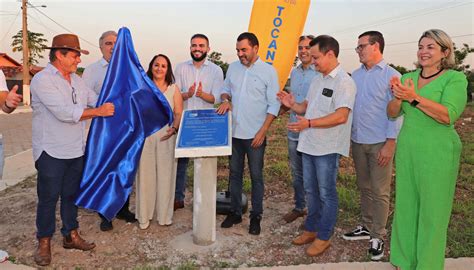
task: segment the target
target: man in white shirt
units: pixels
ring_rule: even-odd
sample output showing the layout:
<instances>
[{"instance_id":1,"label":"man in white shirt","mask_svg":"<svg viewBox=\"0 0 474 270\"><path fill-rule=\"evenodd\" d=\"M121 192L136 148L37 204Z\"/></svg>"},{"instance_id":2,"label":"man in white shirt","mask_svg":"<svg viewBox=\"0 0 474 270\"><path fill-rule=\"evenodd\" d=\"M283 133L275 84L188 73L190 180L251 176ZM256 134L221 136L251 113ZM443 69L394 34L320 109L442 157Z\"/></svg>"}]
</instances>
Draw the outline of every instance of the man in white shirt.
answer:
<instances>
[{"instance_id":1,"label":"man in white shirt","mask_svg":"<svg viewBox=\"0 0 474 270\"><path fill-rule=\"evenodd\" d=\"M99 96L101 90L112 55L114 46L116 42L117 37L117 33L114 31L105 31L99 39L99 44L101 52L103 56L101 59L85 68L82 78L83 78L86 85L91 89ZM129 197L124 205L118 213L116 217L119 219L125 220L127 222L133 223L137 221L134 213L130 212L129 207ZM108 231L113 229L112 221L107 220L106 218L99 214L101 218L100 229L103 231Z\"/></svg>"},{"instance_id":2,"label":"man in white shirt","mask_svg":"<svg viewBox=\"0 0 474 270\"><path fill-rule=\"evenodd\" d=\"M9 113L13 112L21 101L23 95L17 94L18 86L14 86L9 92L6 82L5 76L2 70L0 70L0 105L2 109L5 113Z\"/></svg>"},{"instance_id":3,"label":"man in white shirt","mask_svg":"<svg viewBox=\"0 0 474 270\"><path fill-rule=\"evenodd\" d=\"M176 80L176 84L182 92L184 109L203 109L212 108L216 101L219 101L220 89L223 84L223 72L220 67L206 59L207 54L210 50L208 37L203 34L195 34L191 37L190 44L190 54L192 59L184 62L177 65L174 73ZM189 158L179 158L177 168L175 195L174 210L184 207L184 203L186 182L186 174ZM200 161L199 157L193 160L196 163Z\"/></svg>"},{"instance_id":4,"label":"man in white shirt","mask_svg":"<svg viewBox=\"0 0 474 270\"><path fill-rule=\"evenodd\" d=\"M21 101L22 95L17 94L18 86L14 86L9 92L6 82L4 74L2 70L0 70L0 105L3 112L9 113L13 112ZM0 133L0 179L2 179L4 162L3 145L3 139Z\"/></svg>"},{"instance_id":5,"label":"man in white shirt","mask_svg":"<svg viewBox=\"0 0 474 270\"><path fill-rule=\"evenodd\" d=\"M349 152L352 117L352 111L355 99L356 89L355 83L351 78L341 67L337 59L339 52L339 43L332 37L323 35L317 37L310 42L312 56L315 67L320 73L314 77L305 100L301 103L297 103L292 95L282 91L278 95L283 104L298 114L305 113L304 117L297 115L298 121L288 124L288 129L294 132L299 130L300 134L297 150L303 154L303 178L308 206L308 213L303 234L293 240L293 244L298 245L312 243L305 253L310 256L316 256L324 252L330 245L330 239L334 231L338 209L338 196L336 188L336 181L340 155L348 156Z\"/></svg>"},{"instance_id":6,"label":"man in white shirt","mask_svg":"<svg viewBox=\"0 0 474 270\"><path fill-rule=\"evenodd\" d=\"M96 92L97 95L99 95L102 88L103 83L108 67L110 61L112 56L114 46L116 42L117 37L117 33L114 31L105 31L99 39L99 45L101 52L103 56L100 60L86 67L83 73L82 77L87 86Z\"/></svg>"}]
</instances>

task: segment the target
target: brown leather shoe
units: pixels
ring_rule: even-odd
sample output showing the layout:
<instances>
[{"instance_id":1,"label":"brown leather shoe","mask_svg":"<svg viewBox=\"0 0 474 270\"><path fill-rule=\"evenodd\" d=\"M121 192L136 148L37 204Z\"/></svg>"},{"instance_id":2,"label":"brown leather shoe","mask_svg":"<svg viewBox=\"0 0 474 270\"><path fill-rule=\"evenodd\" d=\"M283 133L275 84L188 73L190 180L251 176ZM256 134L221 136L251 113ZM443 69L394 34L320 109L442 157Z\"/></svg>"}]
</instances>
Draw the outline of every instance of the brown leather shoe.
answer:
<instances>
[{"instance_id":1,"label":"brown leather shoe","mask_svg":"<svg viewBox=\"0 0 474 270\"><path fill-rule=\"evenodd\" d=\"M67 249L77 249L85 251L93 249L96 245L94 243L90 243L85 240L81 238L77 230L72 230L69 236L65 236L63 239L63 247Z\"/></svg>"},{"instance_id":2,"label":"brown leather shoe","mask_svg":"<svg viewBox=\"0 0 474 270\"><path fill-rule=\"evenodd\" d=\"M317 239L307 248L306 253L309 256L316 256L322 254L330 245L331 240L323 240Z\"/></svg>"},{"instance_id":3,"label":"brown leather shoe","mask_svg":"<svg viewBox=\"0 0 474 270\"><path fill-rule=\"evenodd\" d=\"M312 242L316 239L317 235L317 233L315 232L303 231L303 234L300 235L292 241L292 244L297 245L302 245L307 244Z\"/></svg>"},{"instance_id":4,"label":"brown leather shoe","mask_svg":"<svg viewBox=\"0 0 474 270\"><path fill-rule=\"evenodd\" d=\"M307 214L306 210L300 211L293 209L288 213L283 216L283 220L287 222L288 223L290 223L297 219L297 218L302 217Z\"/></svg>"},{"instance_id":5,"label":"brown leather shoe","mask_svg":"<svg viewBox=\"0 0 474 270\"><path fill-rule=\"evenodd\" d=\"M178 209L184 208L184 201L180 201L176 200L174 202L174 211L176 211Z\"/></svg>"},{"instance_id":6,"label":"brown leather shoe","mask_svg":"<svg viewBox=\"0 0 474 270\"><path fill-rule=\"evenodd\" d=\"M50 264L51 262L51 237L44 237L38 239L38 246L36 251L34 255L34 260L38 265L42 266L46 266Z\"/></svg>"}]
</instances>

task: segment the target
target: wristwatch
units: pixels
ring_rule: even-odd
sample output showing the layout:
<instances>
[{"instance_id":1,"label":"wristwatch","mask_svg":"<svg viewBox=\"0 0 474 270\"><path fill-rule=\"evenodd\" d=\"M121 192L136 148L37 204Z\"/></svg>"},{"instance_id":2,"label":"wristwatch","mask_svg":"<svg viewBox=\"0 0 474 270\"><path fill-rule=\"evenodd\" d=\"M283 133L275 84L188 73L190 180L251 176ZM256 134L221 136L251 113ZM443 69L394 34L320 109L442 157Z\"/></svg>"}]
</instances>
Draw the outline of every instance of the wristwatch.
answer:
<instances>
[{"instance_id":1,"label":"wristwatch","mask_svg":"<svg viewBox=\"0 0 474 270\"><path fill-rule=\"evenodd\" d=\"M411 106L415 107L419 104L419 100L415 99L413 99L410 103Z\"/></svg>"}]
</instances>

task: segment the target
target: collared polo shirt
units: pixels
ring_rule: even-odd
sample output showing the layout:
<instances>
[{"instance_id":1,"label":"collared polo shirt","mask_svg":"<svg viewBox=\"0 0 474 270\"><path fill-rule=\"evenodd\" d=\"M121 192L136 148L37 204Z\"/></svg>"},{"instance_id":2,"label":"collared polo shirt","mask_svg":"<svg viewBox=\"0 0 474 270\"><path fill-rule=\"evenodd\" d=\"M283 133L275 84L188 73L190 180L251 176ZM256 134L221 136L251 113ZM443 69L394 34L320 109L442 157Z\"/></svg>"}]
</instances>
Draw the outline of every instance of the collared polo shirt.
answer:
<instances>
[{"instance_id":1,"label":"collared polo shirt","mask_svg":"<svg viewBox=\"0 0 474 270\"><path fill-rule=\"evenodd\" d=\"M213 95L215 99L215 103L219 103L220 99L220 90L223 84L223 72L221 68L208 60L205 60L203 64L198 68L195 67L192 60L191 60L178 64L174 73L176 81L176 84L182 93L187 92L194 83L196 84L196 92L200 82L201 82L203 91ZM193 96L183 102L184 109L198 109L213 108L213 104L207 102L193 94Z\"/></svg>"},{"instance_id":2,"label":"collared polo shirt","mask_svg":"<svg viewBox=\"0 0 474 270\"><path fill-rule=\"evenodd\" d=\"M352 73L352 77L356 84L357 88L356 100L353 111L353 120L351 138L354 142L362 144L374 144L384 142L388 139L396 139L402 122L402 117L395 119L390 119L387 115L387 105L393 97L390 87L390 79L394 76L401 77L400 73L393 68L389 66L383 60L368 70L364 64Z\"/></svg>"},{"instance_id":3,"label":"collared polo shirt","mask_svg":"<svg viewBox=\"0 0 474 270\"><path fill-rule=\"evenodd\" d=\"M74 73L71 76L71 84L61 75L57 68L50 64L44 69L34 76L31 82L31 88L32 100L31 105L33 113L32 118L32 139L33 155L35 162L44 150L52 157L60 159L70 159L79 157L84 154L86 139L85 127L86 121L79 121L85 108L95 106L97 99L96 93L87 87L81 77Z\"/></svg>"},{"instance_id":4,"label":"collared polo shirt","mask_svg":"<svg viewBox=\"0 0 474 270\"><path fill-rule=\"evenodd\" d=\"M230 95L232 99L232 137L240 139L253 139L260 128L261 128L268 114L277 116L280 108L280 103L276 96L279 89L278 77L275 68L259 59L249 67L247 67L238 61L231 63L227 72L227 76L222 89L222 93L226 93Z\"/></svg>"},{"instance_id":5,"label":"collared polo shirt","mask_svg":"<svg viewBox=\"0 0 474 270\"><path fill-rule=\"evenodd\" d=\"M308 68L304 69L301 63L297 68L293 69L290 76L290 91L295 98L296 103L302 103L306 97L312 80L319 72L315 70L314 65L310 65ZM288 139L294 141L298 141L299 136L299 132L288 131ZM296 113L290 109L290 115L289 122L297 122Z\"/></svg>"},{"instance_id":6,"label":"collared polo shirt","mask_svg":"<svg viewBox=\"0 0 474 270\"><path fill-rule=\"evenodd\" d=\"M339 65L326 76L319 74L314 77L307 95L306 100L308 103L305 115L305 118L312 119L324 117L334 112L340 108L348 108L351 110L347 121L343 124L328 128L306 128L301 132L297 149L300 152L315 156L319 156L336 153L346 156L349 156L350 138L350 133L352 121L352 113L356 92L356 87L354 81ZM332 96L323 95L323 89L329 89L325 92L332 90Z\"/></svg>"}]
</instances>

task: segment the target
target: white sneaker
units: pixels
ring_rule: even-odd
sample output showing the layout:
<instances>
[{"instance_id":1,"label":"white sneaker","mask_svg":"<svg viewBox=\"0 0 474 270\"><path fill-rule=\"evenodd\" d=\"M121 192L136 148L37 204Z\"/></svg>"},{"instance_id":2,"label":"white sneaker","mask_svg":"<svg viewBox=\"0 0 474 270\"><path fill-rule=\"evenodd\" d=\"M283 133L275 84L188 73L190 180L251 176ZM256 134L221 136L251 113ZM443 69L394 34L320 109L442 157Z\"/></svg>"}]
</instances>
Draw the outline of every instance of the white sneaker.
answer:
<instances>
[{"instance_id":1,"label":"white sneaker","mask_svg":"<svg viewBox=\"0 0 474 270\"><path fill-rule=\"evenodd\" d=\"M371 256L371 260L376 261L378 261L383 257L384 253L384 241L381 239L376 238L372 238L371 240L370 238L370 246L369 251L368 251Z\"/></svg>"}]
</instances>

